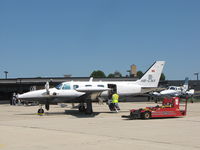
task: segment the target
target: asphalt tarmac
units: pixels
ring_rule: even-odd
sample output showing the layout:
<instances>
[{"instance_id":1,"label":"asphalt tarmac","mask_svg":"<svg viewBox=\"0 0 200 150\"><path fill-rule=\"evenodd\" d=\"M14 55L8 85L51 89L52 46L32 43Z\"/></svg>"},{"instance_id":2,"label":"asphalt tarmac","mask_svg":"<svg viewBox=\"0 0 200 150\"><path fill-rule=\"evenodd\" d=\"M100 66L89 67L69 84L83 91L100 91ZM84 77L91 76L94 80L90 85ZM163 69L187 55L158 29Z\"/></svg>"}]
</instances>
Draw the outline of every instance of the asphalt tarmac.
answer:
<instances>
[{"instance_id":1,"label":"asphalt tarmac","mask_svg":"<svg viewBox=\"0 0 200 150\"><path fill-rule=\"evenodd\" d=\"M188 104L188 114L186 117L178 118L157 119L143 120L128 120L120 117L123 115L128 115L131 108L141 108L147 106L155 106L156 104L152 102L136 102L132 103L120 103L121 111L118 113L113 113L109 111L106 104L103 105L93 104L94 115L90 115L80 114L77 109L72 109L70 104L65 109L57 105L51 106L50 111L43 116L35 115L39 106L10 106L7 104L0 104L0 150L46 150L44 149L53 150L57 149L60 150L64 149L71 150L78 150L76 149L85 150L122 150L129 149L144 150L148 149L159 150L167 150L171 149L176 150L200 150L200 103Z\"/></svg>"}]
</instances>

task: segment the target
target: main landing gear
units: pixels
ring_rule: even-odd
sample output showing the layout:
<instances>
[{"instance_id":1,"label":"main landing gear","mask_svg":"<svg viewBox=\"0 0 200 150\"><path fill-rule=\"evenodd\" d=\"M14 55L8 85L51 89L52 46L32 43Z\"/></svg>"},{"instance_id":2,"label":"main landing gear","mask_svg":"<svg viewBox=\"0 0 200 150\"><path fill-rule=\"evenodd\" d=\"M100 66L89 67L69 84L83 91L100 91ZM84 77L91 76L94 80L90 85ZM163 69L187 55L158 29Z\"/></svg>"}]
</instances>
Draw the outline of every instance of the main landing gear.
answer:
<instances>
[{"instance_id":1,"label":"main landing gear","mask_svg":"<svg viewBox=\"0 0 200 150\"><path fill-rule=\"evenodd\" d=\"M85 107L85 103L80 103L79 110L79 112L83 112L87 114L92 114L93 112L92 105L92 101L90 100L86 100L86 105Z\"/></svg>"}]
</instances>

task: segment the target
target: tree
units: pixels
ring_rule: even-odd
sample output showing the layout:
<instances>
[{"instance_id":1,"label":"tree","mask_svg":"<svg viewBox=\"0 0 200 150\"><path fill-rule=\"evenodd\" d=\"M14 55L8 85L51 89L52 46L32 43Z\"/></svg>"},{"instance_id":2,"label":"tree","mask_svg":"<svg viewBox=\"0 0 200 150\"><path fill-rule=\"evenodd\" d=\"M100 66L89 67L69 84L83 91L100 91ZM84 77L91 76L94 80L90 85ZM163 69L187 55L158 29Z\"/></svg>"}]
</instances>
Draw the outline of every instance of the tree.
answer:
<instances>
[{"instance_id":1,"label":"tree","mask_svg":"<svg viewBox=\"0 0 200 150\"><path fill-rule=\"evenodd\" d=\"M106 77L110 78L114 78L115 76L115 75L111 73Z\"/></svg>"},{"instance_id":2,"label":"tree","mask_svg":"<svg viewBox=\"0 0 200 150\"><path fill-rule=\"evenodd\" d=\"M143 76L143 72L142 71L138 71L137 74L137 78L139 78L139 79Z\"/></svg>"},{"instance_id":3,"label":"tree","mask_svg":"<svg viewBox=\"0 0 200 150\"><path fill-rule=\"evenodd\" d=\"M118 71L113 72L115 73L110 73L108 76L108 78L111 78L122 77L122 74Z\"/></svg>"},{"instance_id":4,"label":"tree","mask_svg":"<svg viewBox=\"0 0 200 150\"><path fill-rule=\"evenodd\" d=\"M162 81L164 81L166 77L165 77L164 73L162 73L160 79Z\"/></svg>"},{"instance_id":5,"label":"tree","mask_svg":"<svg viewBox=\"0 0 200 150\"><path fill-rule=\"evenodd\" d=\"M99 78L105 78L106 76L104 72L100 70L96 70L92 72L90 76L90 77Z\"/></svg>"},{"instance_id":6,"label":"tree","mask_svg":"<svg viewBox=\"0 0 200 150\"><path fill-rule=\"evenodd\" d=\"M119 71L115 71L114 74L115 77L122 77L122 75Z\"/></svg>"}]
</instances>

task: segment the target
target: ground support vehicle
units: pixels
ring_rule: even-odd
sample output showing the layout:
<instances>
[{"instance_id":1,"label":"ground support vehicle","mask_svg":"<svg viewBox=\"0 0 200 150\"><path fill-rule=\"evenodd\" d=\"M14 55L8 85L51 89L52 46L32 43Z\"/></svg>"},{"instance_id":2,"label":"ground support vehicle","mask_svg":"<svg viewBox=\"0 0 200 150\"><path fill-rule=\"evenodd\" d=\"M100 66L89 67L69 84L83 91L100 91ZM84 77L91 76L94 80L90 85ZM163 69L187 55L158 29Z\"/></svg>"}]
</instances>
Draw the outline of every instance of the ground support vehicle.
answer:
<instances>
[{"instance_id":1,"label":"ground support vehicle","mask_svg":"<svg viewBox=\"0 0 200 150\"><path fill-rule=\"evenodd\" d=\"M189 98L185 98L185 103L182 105L180 105L180 97L168 97L163 99L162 106L156 105L158 106L153 107L149 107L138 109L132 109L130 110L130 114L129 118L132 119L145 119L156 118L173 117L178 117L185 116L187 111L187 99Z\"/></svg>"}]
</instances>

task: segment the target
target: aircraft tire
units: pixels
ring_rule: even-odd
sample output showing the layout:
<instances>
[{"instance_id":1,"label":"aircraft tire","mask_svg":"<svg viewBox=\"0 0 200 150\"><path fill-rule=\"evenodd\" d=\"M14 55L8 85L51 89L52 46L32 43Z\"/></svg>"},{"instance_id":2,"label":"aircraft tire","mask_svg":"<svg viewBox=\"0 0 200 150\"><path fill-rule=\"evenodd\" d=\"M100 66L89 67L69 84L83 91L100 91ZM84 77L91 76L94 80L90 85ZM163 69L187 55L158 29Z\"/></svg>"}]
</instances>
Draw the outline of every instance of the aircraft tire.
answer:
<instances>
[{"instance_id":1,"label":"aircraft tire","mask_svg":"<svg viewBox=\"0 0 200 150\"><path fill-rule=\"evenodd\" d=\"M79 108L79 112L85 112L86 110L85 106L84 105L80 105Z\"/></svg>"},{"instance_id":2,"label":"aircraft tire","mask_svg":"<svg viewBox=\"0 0 200 150\"><path fill-rule=\"evenodd\" d=\"M88 100L86 104L87 104L87 107L85 113L90 115L91 114L93 113L92 104L91 100Z\"/></svg>"},{"instance_id":3,"label":"aircraft tire","mask_svg":"<svg viewBox=\"0 0 200 150\"><path fill-rule=\"evenodd\" d=\"M43 115L44 113L44 109L40 108L39 110L38 108L38 115Z\"/></svg>"},{"instance_id":4,"label":"aircraft tire","mask_svg":"<svg viewBox=\"0 0 200 150\"><path fill-rule=\"evenodd\" d=\"M131 120L132 120L136 119L134 114L131 112L129 118Z\"/></svg>"},{"instance_id":5,"label":"aircraft tire","mask_svg":"<svg viewBox=\"0 0 200 150\"><path fill-rule=\"evenodd\" d=\"M47 103L45 104L45 108L47 111L51 108L50 107L49 103Z\"/></svg>"}]
</instances>

